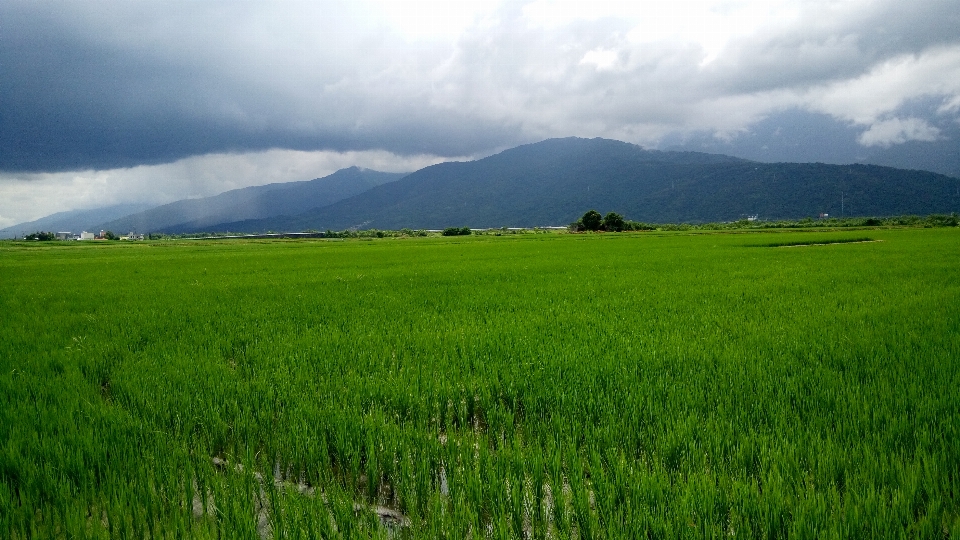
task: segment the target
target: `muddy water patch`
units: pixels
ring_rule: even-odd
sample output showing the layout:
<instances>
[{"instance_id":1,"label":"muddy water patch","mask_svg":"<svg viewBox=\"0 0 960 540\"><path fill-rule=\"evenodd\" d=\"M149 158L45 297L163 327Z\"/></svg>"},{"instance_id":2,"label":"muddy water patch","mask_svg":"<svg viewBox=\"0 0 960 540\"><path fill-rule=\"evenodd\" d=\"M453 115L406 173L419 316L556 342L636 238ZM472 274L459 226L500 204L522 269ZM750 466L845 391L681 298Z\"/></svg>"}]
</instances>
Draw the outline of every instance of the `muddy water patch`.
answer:
<instances>
[{"instance_id":1,"label":"muddy water patch","mask_svg":"<svg viewBox=\"0 0 960 540\"><path fill-rule=\"evenodd\" d=\"M250 509L256 522L257 536L262 539L273 539L273 530L271 522L271 515L278 510L271 507L271 499L267 491L271 484L276 491L297 496L312 498L319 496L326 506L331 529L337 530L336 520L326 495L305 480L302 474L296 480L292 479L288 468L285 474L279 463L275 464L272 479L268 479L261 472L247 470L242 464L234 463L219 457L213 457L210 462L219 474L231 474L248 475L256 487L253 507ZM384 505L370 505L354 501L352 508L357 516L371 512L391 537L411 525L410 519L399 511ZM192 504L193 515L197 518L214 517L219 513L217 502L211 493L201 493L195 481Z\"/></svg>"}]
</instances>

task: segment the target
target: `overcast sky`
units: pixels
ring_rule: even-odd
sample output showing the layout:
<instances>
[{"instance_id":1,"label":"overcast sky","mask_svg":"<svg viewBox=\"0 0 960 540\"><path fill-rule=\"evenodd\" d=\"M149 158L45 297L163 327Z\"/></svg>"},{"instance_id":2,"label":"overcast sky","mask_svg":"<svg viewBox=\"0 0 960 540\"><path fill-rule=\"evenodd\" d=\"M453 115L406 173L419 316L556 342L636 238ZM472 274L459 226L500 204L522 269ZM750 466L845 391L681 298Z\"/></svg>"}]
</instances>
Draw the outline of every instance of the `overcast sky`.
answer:
<instances>
[{"instance_id":1,"label":"overcast sky","mask_svg":"<svg viewBox=\"0 0 960 540\"><path fill-rule=\"evenodd\" d=\"M388 171L413 170L435 162L484 156L508 147L556 136L607 137L657 148L691 145L718 151L756 140L756 151L778 136L792 149L791 159L840 162L922 143L960 150L955 140L960 120L960 11L956 0L534 1L176 1L5 1L0 2L0 228L62 210L131 202L167 202L256 184L311 179L353 164Z\"/></svg>"}]
</instances>

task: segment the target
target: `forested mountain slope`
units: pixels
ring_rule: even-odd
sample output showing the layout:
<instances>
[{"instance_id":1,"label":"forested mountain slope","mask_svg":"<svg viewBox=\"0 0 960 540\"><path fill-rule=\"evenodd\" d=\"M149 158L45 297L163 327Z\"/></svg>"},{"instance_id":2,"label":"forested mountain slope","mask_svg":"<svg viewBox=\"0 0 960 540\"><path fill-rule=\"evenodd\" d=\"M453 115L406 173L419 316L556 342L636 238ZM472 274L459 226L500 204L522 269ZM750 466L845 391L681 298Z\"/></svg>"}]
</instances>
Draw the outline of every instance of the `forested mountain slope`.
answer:
<instances>
[{"instance_id":1,"label":"forested mountain slope","mask_svg":"<svg viewBox=\"0 0 960 540\"><path fill-rule=\"evenodd\" d=\"M762 163L719 155L690 152L660 152L613 140L565 138L517 147L477 161L445 163L431 166L339 202L290 217L229 222L204 230L249 232L342 229L353 227L387 229L460 226L481 227L557 225L570 223L588 209L618 212L631 219L648 222L701 222L734 220L752 214L768 219L814 217L824 212L832 216L921 214L960 211L960 179L923 171L912 171L869 165L839 165L788 163Z\"/></svg>"}]
</instances>

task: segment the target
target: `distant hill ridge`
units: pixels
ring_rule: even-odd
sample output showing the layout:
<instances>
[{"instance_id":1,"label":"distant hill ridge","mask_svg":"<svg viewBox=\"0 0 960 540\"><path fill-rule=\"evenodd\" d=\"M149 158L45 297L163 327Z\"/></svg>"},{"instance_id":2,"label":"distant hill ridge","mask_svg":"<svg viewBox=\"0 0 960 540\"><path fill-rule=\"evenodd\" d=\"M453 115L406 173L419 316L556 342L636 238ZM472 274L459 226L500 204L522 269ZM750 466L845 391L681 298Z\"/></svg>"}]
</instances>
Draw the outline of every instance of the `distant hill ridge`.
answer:
<instances>
[{"instance_id":1,"label":"distant hill ridge","mask_svg":"<svg viewBox=\"0 0 960 540\"><path fill-rule=\"evenodd\" d=\"M17 224L0 230L0 238L6 238L21 237L38 231L51 232L64 231L78 233L85 230L92 232L100 230L99 225L103 222L148 209L152 205L144 204L121 204L86 210L76 210L60 212L32 221Z\"/></svg>"},{"instance_id":2,"label":"distant hill ridge","mask_svg":"<svg viewBox=\"0 0 960 540\"><path fill-rule=\"evenodd\" d=\"M415 228L529 226L567 224L590 208L621 213L631 219L649 222L700 222L736 220L751 214L767 219L815 217L822 213L834 216L879 216L960 212L960 180L939 174L869 165L830 165L815 163L762 163L716 154L646 150L638 146L614 140L567 138L520 146L477 161L436 164L327 206L288 217L227 222L203 230L245 232L319 230L340 230L353 227L386 229Z\"/></svg>"},{"instance_id":3,"label":"distant hill ridge","mask_svg":"<svg viewBox=\"0 0 960 540\"><path fill-rule=\"evenodd\" d=\"M223 222L251 219L273 218L284 215L295 215L314 208L326 206L384 183L391 182L403 177L406 173L388 173L353 167L349 167L322 178L306 181L270 184L237 189L206 198L182 200L156 207L100 224L99 229L118 231L183 233L212 228Z\"/></svg>"}]
</instances>

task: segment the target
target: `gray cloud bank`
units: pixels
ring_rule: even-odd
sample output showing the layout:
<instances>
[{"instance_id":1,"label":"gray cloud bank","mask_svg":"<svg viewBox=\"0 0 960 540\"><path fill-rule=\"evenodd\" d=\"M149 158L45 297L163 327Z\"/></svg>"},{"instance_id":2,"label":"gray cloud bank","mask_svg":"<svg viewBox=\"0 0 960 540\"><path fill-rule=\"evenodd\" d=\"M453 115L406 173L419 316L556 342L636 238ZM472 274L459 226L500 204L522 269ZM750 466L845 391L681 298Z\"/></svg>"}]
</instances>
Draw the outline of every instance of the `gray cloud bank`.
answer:
<instances>
[{"instance_id":1,"label":"gray cloud bank","mask_svg":"<svg viewBox=\"0 0 960 540\"><path fill-rule=\"evenodd\" d=\"M58 3L10 2L0 4L0 96L0 170L41 171L109 168L168 162L187 156L217 152L240 152L274 148L341 151L383 149L402 154L462 155L472 149L492 147L517 140L517 127L429 104L430 81L424 80L425 72L444 60L434 51L416 51L371 29L340 27L337 4L183 2L179 3Z\"/></svg>"},{"instance_id":2,"label":"gray cloud bank","mask_svg":"<svg viewBox=\"0 0 960 540\"><path fill-rule=\"evenodd\" d=\"M885 147L914 140L933 141L946 135L942 125L955 125L960 109L960 12L953 0L780 2L786 16L739 33L725 31L724 9L736 10L738 3L715 5L716 25L701 30L720 37L698 41L683 35L649 36L662 13L640 10L627 17L604 15L551 20L536 15L570 6L569 2L508 2L476 18L454 36L411 37L376 16L377 5L354 2L46 2L10 0L0 6L0 171L57 171L113 168L167 162L194 155L271 149L348 151L383 150L399 155L469 156L552 136L603 136L650 145L688 134L707 134L720 140L739 136L769 116L796 110L822 115L854 131L860 147ZM932 104L919 116L903 109L920 98ZM710 25L691 13L690 25Z\"/></svg>"}]
</instances>

